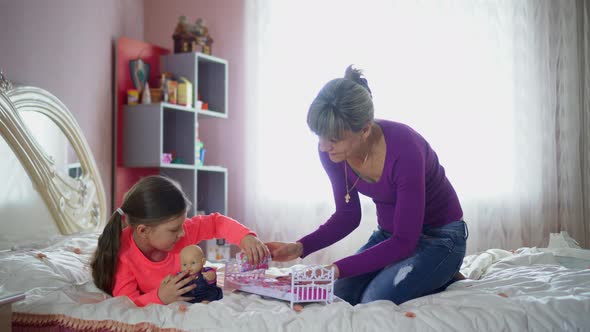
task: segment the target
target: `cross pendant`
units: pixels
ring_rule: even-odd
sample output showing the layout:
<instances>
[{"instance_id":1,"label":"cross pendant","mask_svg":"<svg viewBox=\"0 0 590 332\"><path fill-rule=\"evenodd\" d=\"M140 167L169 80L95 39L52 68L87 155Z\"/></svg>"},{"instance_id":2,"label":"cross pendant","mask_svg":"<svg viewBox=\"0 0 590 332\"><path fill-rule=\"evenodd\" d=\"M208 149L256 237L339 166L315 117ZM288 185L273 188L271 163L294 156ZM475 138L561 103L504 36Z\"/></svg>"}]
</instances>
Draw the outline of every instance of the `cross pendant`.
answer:
<instances>
[{"instance_id":1,"label":"cross pendant","mask_svg":"<svg viewBox=\"0 0 590 332\"><path fill-rule=\"evenodd\" d=\"M349 193L346 193L345 198L345 202L348 203L349 203L350 199L350 197Z\"/></svg>"}]
</instances>

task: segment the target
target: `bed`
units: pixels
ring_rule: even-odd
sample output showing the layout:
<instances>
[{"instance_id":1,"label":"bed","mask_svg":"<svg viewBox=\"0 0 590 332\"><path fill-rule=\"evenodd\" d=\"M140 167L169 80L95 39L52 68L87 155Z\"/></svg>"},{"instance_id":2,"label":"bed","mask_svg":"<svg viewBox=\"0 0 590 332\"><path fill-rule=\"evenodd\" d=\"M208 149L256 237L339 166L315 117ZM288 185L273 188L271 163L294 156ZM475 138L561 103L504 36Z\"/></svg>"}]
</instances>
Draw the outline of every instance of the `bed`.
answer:
<instances>
[{"instance_id":1,"label":"bed","mask_svg":"<svg viewBox=\"0 0 590 332\"><path fill-rule=\"evenodd\" d=\"M352 306L336 298L330 303L310 303L300 312L292 310L289 302L224 288L224 298L206 305L181 303L137 307L126 297L113 298L100 291L92 282L88 264L107 214L104 191L94 160L80 129L67 109L56 97L41 89L30 87L13 87L0 76L0 133L15 157L15 165L6 167L19 167L33 188L31 206L12 209L28 213L36 208L41 210L30 223L34 229L43 230L27 238L24 234L6 235L8 217L2 217L0 244L6 249L0 252L0 294L24 293L26 297L12 305L12 327L14 331L197 331L201 330L242 331L590 331L590 251L581 249L564 234L552 234L548 248L521 248L511 251L492 249L466 257L461 270L470 279L454 283L444 292L409 301L399 306L387 301ZM61 175L57 160L48 156L22 116L23 112L40 112L56 124L71 145L79 162L81 176ZM267 275L285 275L302 265L284 268L270 267ZM224 282L224 265L209 263L218 267L218 282Z\"/></svg>"}]
</instances>

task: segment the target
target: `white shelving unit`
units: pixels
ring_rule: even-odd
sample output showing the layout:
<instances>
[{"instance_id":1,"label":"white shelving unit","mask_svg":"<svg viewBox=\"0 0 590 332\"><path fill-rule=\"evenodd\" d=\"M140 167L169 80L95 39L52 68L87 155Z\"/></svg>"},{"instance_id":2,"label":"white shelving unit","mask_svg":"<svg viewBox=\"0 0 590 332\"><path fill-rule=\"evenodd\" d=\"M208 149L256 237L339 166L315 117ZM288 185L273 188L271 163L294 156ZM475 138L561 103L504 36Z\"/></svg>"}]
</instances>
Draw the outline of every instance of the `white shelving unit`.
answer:
<instances>
[{"instance_id":1,"label":"white shelving unit","mask_svg":"<svg viewBox=\"0 0 590 332\"><path fill-rule=\"evenodd\" d=\"M176 78L183 76L193 83L195 101L200 92L202 101L209 104L209 110L196 109L194 105L186 106L162 102L149 104L129 105L124 106L123 162L125 167L142 168L158 168L161 174L172 178L179 182L193 205L189 217L202 210L207 214L215 212L227 214L228 180L228 170L220 166L206 165L198 165L195 151L196 145L195 139L199 118L228 118L227 100L228 74L228 61L201 53L182 53L161 56L161 72L172 72ZM161 163L163 153L174 153L181 162L175 163Z\"/></svg>"}]
</instances>

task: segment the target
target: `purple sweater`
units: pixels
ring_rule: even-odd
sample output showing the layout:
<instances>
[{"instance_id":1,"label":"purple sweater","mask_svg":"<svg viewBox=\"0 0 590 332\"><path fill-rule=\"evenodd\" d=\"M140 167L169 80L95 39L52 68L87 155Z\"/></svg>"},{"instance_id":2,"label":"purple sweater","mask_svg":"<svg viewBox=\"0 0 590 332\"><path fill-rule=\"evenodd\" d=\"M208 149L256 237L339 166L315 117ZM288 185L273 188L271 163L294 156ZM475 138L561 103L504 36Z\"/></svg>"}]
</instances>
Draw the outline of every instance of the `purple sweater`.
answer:
<instances>
[{"instance_id":1,"label":"purple sweater","mask_svg":"<svg viewBox=\"0 0 590 332\"><path fill-rule=\"evenodd\" d=\"M376 183L368 183L361 178L350 193L351 199L347 205L344 198L346 194L344 162L335 163L330 160L327 153L319 152L321 161L331 181L335 200L336 211L328 220L315 231L300 239L304 249L303 257L328 246L342 239L359 226L361 218L361 208L358 193L371 197L376 205L378 223L381 228L393 234L390 238L360 253L336 261L342 279L375 271L395 262L400 261L412 255L416 247L424 225L438 227L461 219L463 214L456 192L445 175L444 169L439 163L437 155L423 137L407 125L385 120L375 120L383 132L387 150L382 175ZM356 174L348 167L348 183L350 187L357 179Z\"/></svg>"}]
</instances>

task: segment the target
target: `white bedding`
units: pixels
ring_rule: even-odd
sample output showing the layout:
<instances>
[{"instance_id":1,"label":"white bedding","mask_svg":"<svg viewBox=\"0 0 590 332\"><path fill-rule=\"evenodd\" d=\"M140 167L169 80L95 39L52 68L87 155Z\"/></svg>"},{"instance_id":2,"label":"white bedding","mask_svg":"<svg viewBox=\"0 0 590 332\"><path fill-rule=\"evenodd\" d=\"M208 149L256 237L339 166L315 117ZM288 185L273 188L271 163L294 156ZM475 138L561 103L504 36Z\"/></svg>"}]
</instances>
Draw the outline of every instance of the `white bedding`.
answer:
<instances>
[{"instance_id":1,"label":"white bedding","mask_svg":"<svg viewBox=\"0 0 590 332\"><path fill-rule=\"evenodd\" d=\"M190 331L201 330L286 331L383 331L387 330L418 331L590 331L590 251L579 249L548 249L522 248L513 252L496 249L466 257L462 270L467 275L480 280L468 280L455 283L444 292L412 300L399 306L385 300L353 307L341 300L331 304L310 304L300 313L292 311L286 302L261 298L256 295L226 292L223 299L209 304L187 304L187 312L181 310L181 304L159 305L137 308L128 298L112 298L103 294L92 283L87 265L96 244L97 233L61 238L48 247L41 249L22 248L0 254L0 292L26 291L26 300L13 304L14 320L22 323L43 317L47 320L59 321L61 325L79 329L84 326L118 326L122 329L156 328L170 328ZM570 269L558 264L565 258L572 258ZM276 269L270 272L281 274L285 272Z\"/></svg>"}]
</instances>

